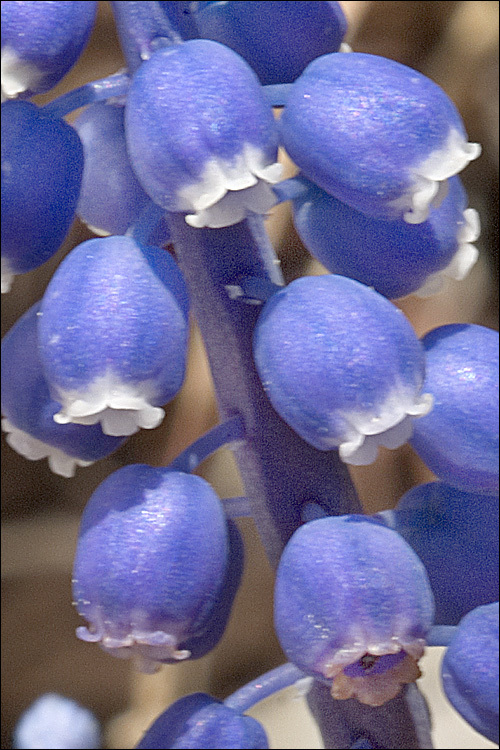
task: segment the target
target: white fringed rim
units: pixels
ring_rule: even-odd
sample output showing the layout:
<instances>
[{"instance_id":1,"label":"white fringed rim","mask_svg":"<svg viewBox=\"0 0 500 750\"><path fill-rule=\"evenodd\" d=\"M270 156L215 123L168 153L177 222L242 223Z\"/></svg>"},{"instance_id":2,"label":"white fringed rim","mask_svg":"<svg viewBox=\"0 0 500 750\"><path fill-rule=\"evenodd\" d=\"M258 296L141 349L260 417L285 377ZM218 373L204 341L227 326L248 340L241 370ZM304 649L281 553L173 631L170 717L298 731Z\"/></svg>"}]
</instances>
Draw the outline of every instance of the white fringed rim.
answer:
<instances>
[{"instance_id":1,"label":"white fringed rim","mask_svg":"<svg viewBox=\"0 0 500 750\"><path fill-rule=\"evenodd\" d=\"M44 77L44 73L39 70L32 64L22 60L11 47L5 46L1 52L1 99L2 103L7 100L15 98L20 94L36 86Z\"/></svg>"}]
</instances>

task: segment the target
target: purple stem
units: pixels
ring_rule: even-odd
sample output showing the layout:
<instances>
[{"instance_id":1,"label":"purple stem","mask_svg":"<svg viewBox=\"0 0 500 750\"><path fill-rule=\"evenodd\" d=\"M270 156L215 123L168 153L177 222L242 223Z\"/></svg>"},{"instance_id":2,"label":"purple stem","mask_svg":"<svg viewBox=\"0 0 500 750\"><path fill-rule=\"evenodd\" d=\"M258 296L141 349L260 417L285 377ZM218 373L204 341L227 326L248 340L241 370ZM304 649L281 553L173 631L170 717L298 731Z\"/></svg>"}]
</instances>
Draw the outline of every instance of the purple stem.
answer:
<instances>
[{"instance_id":1,"label":"purple stem","mask_svg":"<svg viewBox=\"0 0 500 750\"><path fill-rule=\"evenodd\" d=\"M160 7L159 3L148 0L118 0L111 2L112 9L123 52L126 59L128 69L131 74L135 72L142 62L148 59L156 48L182 42L181 38L172 26L167 16Z\"/></svg>"},{"instance_id":2,"label":"purple stem","mask_svg":"<svg viewBox=\"0 0 500 750\"><path fill-rule=\"evenodd\" d=\"M243 422L239 416L235 416L210 430L181 453L169 464L168 468L175 471L192 472L210 455L220 448L226 445L243 440L244 436L244 431Z\"/></svg>"},{"instance_id":3,"label":"purple stem","mask_svg":"<svg viewBox=\"0 0 500 750\"><path fill-rule=\"evenodd\" d=\"M243 713L253 707L255 704L279 691L288 687L305 678L308 679L307 675L294 665L289 662L264 674L247 684L225 699L224 704L228 707L240 713Z\"/></svg>"},{"instance_id":4,"label":"purple stem","mask_svg":"<svg viewBox=\"0 0 500 750\"><path fill-rule=\"evenodd\" d=\"M198 229L188 226L182 214L168 214L167 221L181 270L188 285L193 311L201 330L209 358L218 401L221 422L239 413L243 420L246 439L233 448L254 519L271 563L277 565L284 546L292 534L302 523L302 507L307 503L313 502L324 508L326 513L333 515L363 512L347 470L336 452L321 452L307 444L281 420L272 407L263 389L253 361L252 350L252 333L261 308L229 297L226 287L239 285L242 279L249 277L270 278L270 268L277 266L270 259L268 242L261 220L255 217L230 227L219 229Z\"/></svg>"},{"instance_id":5,"label":"purple stem","mask_svg":"<svg viewBox=\"0 0 500 750\"><path fill-rule=\"evenodd\" d=\"M113 75L86 84L76 89L70 91L64 94L43 106L43 111L51 116L61 118L73 111L81 107L86 106L92 103L126 95L130 84L130 78L128 74L120 72Z\"/></svg>"}]
</instances>

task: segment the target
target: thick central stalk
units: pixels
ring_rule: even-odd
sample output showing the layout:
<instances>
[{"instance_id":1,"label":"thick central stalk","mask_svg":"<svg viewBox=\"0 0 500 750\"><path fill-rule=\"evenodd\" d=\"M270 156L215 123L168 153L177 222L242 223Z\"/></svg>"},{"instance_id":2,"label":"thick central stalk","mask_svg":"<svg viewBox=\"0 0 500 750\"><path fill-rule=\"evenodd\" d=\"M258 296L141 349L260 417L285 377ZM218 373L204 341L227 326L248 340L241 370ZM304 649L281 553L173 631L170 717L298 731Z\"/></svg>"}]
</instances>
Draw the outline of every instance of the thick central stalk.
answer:
<instances>
[{"instance_id":1,"label":"thick central stalk","mask_svg":"<svg viewBox=\"0 0 500 750\"><path fill-rule=\"evenodd\" d=\"M361 508L346 467L340 461L336 452L321 452L310 446L285 424L272 407L263 389L253 361L252 350L253 330L261 308L230 297L226 286L236 286L248 276L269 278L268 250L262 248L262 228L254 220L221 229L198 229L188 226L181 214L169 214L168 222L180 267L189 288L193 312L200 327L210 362L220 413L221 421L238 414L243 418L246 439L233 449L256 524L271 563L276 565L286 542L302 521L302 507L307 503L316 502L329 514L360 513Z\"/></svg>"}]
</instances>

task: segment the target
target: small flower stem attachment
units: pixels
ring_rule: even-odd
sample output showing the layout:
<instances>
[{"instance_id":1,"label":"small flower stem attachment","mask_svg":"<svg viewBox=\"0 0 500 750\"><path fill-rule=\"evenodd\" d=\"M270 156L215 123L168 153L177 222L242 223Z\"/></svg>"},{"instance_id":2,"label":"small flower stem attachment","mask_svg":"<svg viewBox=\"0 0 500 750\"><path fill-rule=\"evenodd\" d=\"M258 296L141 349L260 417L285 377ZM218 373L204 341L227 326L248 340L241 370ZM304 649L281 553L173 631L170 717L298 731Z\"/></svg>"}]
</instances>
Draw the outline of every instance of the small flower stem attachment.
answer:
<instances>
[{"instance_id":1,"label":"small flower stem attachment","mask_svg":"<svg viewBox=\"0 0 500 750\"><path fill-rule=\"evenodd\" d=\"M73 111L80 108L96 102L109 100L110 99L125 96L128 90L130 83L130 78L128 74L123 72L118 73L86 84L67 93L44 105L43 112L55 118L62 118Z\"/></svg>"},{"instance_id":2,"label":"small flower stem attachment","mask_svg":"<svg viewBox=\"0 0 500 750\"><path fill-rule=\"evenodd\" d=\"M272 189L277 199L278 204L291 200L294 200L306 194L312 183L299 176L286 179L274 185Z\"/></svg>"},{"instance_id":3,"label":"small flower stem attachment","mask_svg":"<svg viewBox=\"0 0 500 750\"><path fill-rule=\"evenodd\" d=\"M171 470L187 472L188 473L193 471L210 455L225 445L243 440L245 436L244 426L242 418L238 416L234 416L212 429L192 444L171 462L169 466Z\"/></svg>"},{"instance_id":4,"label":"small flower stem attachment","mask_svg":"<svg viewBox=\"0 0 500 750\"><path fill-rule=\"evenodd\" d=\"M286 104L292 84L288 83L289 84L272 84L264 86L264 93L270 105L274 107L284 107Z\"/></svg>"},{"instance_id":5,"label":"small flower stem attachment","mask_svg":"<svg viewBox=\"0 0 500 750\"><path fill-rule=\"evenodd\" d=\"M245 685L230 696L223 702L226 706L240 713L243 713L251 708L260 701L285 688L289 687L295 683L299 683L299 687L302 694L302 686L301 681L307 678L306 674L291 663L287 663L266 673Z\"/></svg>"},{"instance_id":6,"label":"small flower stem attachment","mask_svg":"<svg viewBox=\"0 0 500 750\"><path fill-rule=\"evenodd\" d=\"M127 0L126 2L120 1L111 2L112 9L122 48L130 73L135 72L142 62L148 59L156 48L182 42L181 37L172 26L167 16L162 10L158 2Z\"/></svg>"},{"instance_id":7,"label":"small flower stem attachment","mask_svg":"<svg viewBox=\"0 0 500 750\"><path fill-rule=\"evenodd\" d=\"M457 626L438 625L433 627L432 627L427 636L427 646L448 647L457 629Z\"/></svg>"}]
</instances>

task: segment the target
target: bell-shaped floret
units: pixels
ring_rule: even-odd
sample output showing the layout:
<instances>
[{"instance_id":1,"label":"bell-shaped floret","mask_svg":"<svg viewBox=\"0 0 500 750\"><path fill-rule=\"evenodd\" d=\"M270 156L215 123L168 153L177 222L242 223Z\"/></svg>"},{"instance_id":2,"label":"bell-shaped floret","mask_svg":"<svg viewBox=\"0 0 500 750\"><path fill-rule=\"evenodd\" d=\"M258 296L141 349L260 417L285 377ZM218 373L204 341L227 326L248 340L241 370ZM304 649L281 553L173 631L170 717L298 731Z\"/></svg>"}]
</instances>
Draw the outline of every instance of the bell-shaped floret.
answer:
<instances>
[{"instance_id":1,"label":"bell-shaped floret","mask_svg":"<svg viewBox=\"0 0 500 750\"><path fill-rule=\"evenodd\" d=\"M477 493L466 492L441 482L432 482L413 488L402 497L395 510L385 511L376 516L404 537L425 565L436 603L435 623L439 625L456 625L463 616L476 607L495 601L498 596L499 578L498 544L499 540L498 517L498 498Z\"/></svg>"},{"instance_id":2,"label":"bell-shaped floret","mask_svg":"<svg viewBox=\"0 0 500 750\"><path fill-rule=\"evenodd\" d=\"M347 22L339 2L260 2L232 1L223 3L203 2L196 3L193 18L201 37L225 44L243 57L257 74L262 84L292 83L310 62L321 55L338 51L347 29Z\"/></svg>"},{"instance_id":3,"label":"bell-shaped floret","mask_svg":"<svg viewBox=\"0 0 500 750\"><path fill-rule=\"evenodd\" d=\"M432 394L435 403L433 411L415 426L412 445L422 459L438 478L465 491L498 494L499 484L499 439L498 382L499 370L498 347L498 332L478 325L450 324L433 329L422 339L426 360L425 390Z\"/></svg>"},{"instance_id":4,"label":"bell-shaped floret","mask_svg":"<svg viewBox=\"0 0 500 750\"><path fill-rule=\"evenodd\" d=\"M357 210L379 219L403 219L411 224L426 221L432 205L440 202L446 189L445 180L459 172L480 153L479 144L468 144L462 120L454 105L439 86L418 72L390 59L361 53L324 55L310 64L292 87L281 120L283 144L290 156L308 178L339 200Z\"/></svg>"},{"instance_id":5,"label":"bell-shaped floret","mask_svg":"<svg viewBox=\"0 0 500 750\"><path fill-rule=\"evenodd\" d=\"M158 717L136 746L137 750L151 750L171 748L194 748L240 749L256 750L269 748L265 731L259 722L251 717L243 715L226 706L222 702L202 693L196 693L184 697L177 701Z\"/></svg>"},{"instance_id":6,"label":"bell-shaped floret","mask_svg":"<svg viewBox=\"0 0 500 750\"><path fill-rule=\"evenodd\" d=\"M302 240L314 257L330 271L353 278L371 287L388 298L395 299L411 293L430 294L439 291L445 277L463 280L477 260L478 252L472 243L479 237L479 217L475 210L467 207L467 198L459 177L453 177L448 182L448 193L439 207L433 211L424 223L410 224L400 219L389 221L377 219L362 213L341 202L309 181L303 180L305 191L293 201L294 224Z\"/></svg>"},{"instance_id":7,"label":"bell-shaped floret","mask_svg":"<svg viewBox=\"0 0 500 750\"><path fill-rule=\"evenodd\" d=\"M2 100L20 95L29 96L47 91L56 85L72 67L79 57L86 44L91 32L96 12L97 3L89 0L73 2L2 2L1 11L1 60Z\"/></svg>"},{"instance_id":8,"label":"bell-shaped floret","mask_svg":"<svg viewBox=\"0 0 500 750\"><path fill-rule=\"evenodd\" d=\"M2 291L9 291L13 275L27 272L45 263L59 248L70 227L74 217L80 188L83 168L83 150L79 137L73 128L62 120L47 116L42 109L29 102L19 101L10 101L2 104L1 131L2 188L1 199ZM20 3L6 3L11 6Z\"/></svg>"},{"instance_id":9,"label":"bell-shaped floret","mask_svg":"<svg viewBox=\"0 0 500 750\"><path fill-rule=\"evenodd\" d=\"M139 217L150 201L137 179L131 167L126 146L124 123L124 106L99 102L85 109L75 122L74 126L82 141L84 153L84 165L81 189L77 207L77 215L97 234L123 234Z\"/></svg>"},{"instance_id":10,"label":"bell-shaped floret","mask_svg":"<svg viewBox=\"0 0 500 750\"><path fill-rule=\"evenodd\" d=\"M66 477L73 476L77 466L86 466L109 455L123 443L125 438L106 436L99 425L86 426L74 424L56 424L54 417L61 407L51 397L38 352L38 340L37 333L40 303L37 303L20 318L2 340L1 352L2 358L1 383L2 429L7 433L6 441L14 450L30 460L48 459L49 465L53 472Z\"/></svg>"},{"instance_id":11,"label":"bell-shaped floret","mask_svg":"<svg viewBox=\"0 0 500 750\"><path fill-rule=\"evenodd\" d=\"M267 301L257 322L254 337L254 359L262 382L276 411L302 438L320 450L339 449L341 459L351 464L369 464L375 460L379 444L393 449L405 443L411 435L413 417L428 413L432 405L431 397L422 393L424 374L424 358L422 346L402 312L383 296L356 281L337 275L298 278Z\"/></svg>"},{"instance_id":12,"label":"bell-shaped floret","mask_svg":"<svg viewBox=\"0 0 500 750\"><path fill-rule=\"evenodd\" d=\"M423 564L399 534L364 516L324 517L308 522L296 531L285 548L277 572L274 607L276 632L288 659L305 672L331 685L332 696L337 699L357 698L360 702L374 706L381 705L397 695L402 685L415 681L420 675L417 663L424 651L426 635L433 622L433 597Z\"/></svg>"},{"instance_id":13,"label":"bell-shaped floret","mask_svg":"<svg viewBox=\"0 0 500 750\"><path fill-rule=\"evenodd\" d=\"M499 604L497 602L477 608L463 618L444 656L442 664L442 681L445 694L456 710L476 730L495 743L499 743Z\"/></svg>"},{"instance_id":14,"label":"bell-shaped floret","mask_svg":"<svg viewBox=\"0 0 500 750\"><path fill-rule=\"evenodd\" d=\"M73 599L78 611L90 625L78 628L77 634L82 640L99 643L104 650L122 658L134 657L139 669L153 672L159 662L173 662L202 656L215 646L224 629L240 577L242 564L242 545L235 526L227 522L222 503L207 482L197 476L144 465L131 465L114 472L95 491L85 509L80 528L73 574Z\"/></svg>"},{"instance_id":15,"label":"bell-shaped floret","mask_svg":"<svg viewBox=\"0 0 500 750\"><path fill-rule=\"evenodd\" d=\"M153 429L164 417L162 406L173 398L181 387L184 376L188 336L187 291L182 277L170 254L158 248L141 246L131 238L117 236L90 240L81 244L68 255L56 271L43 297L39 325L40 354L52 395L63 407L54 417L57 423L101 424L104 432L110 435L130 435L140 428Z\"/></svg>"},{"instance_id":16,"label":"bell-shaped floret","mask_svg":"<svg viewBox=\"0 0 500 750\"><path fill-rule=\"evenodd\" d=\"M58 694L48 693L37 699L22 715L15 729L13 739L13 749L20 750L35 748L42 750L98 750L101 746L101 733L98 720L91 712L74 701Z\"/></svg>"},{"instance_id":17,"label":"bell-shaped floret","mask_svg":"<svg viewBox=\"0 0 500 750\"><path fill-rule=\"evenodd\" d=\"M281 167L277 162L277 129L270 106L254 73L244 60L227 47L208 40L193 40L155 52L135 73L127 99L125 121L127 141L132 165L143 187L155 203L171 212L187 212L186 221L194 227L220 227L238 223L250 213L266 213L276 201L270 185L278 180L281 174Z\"/></svg>"}]
</instances>

